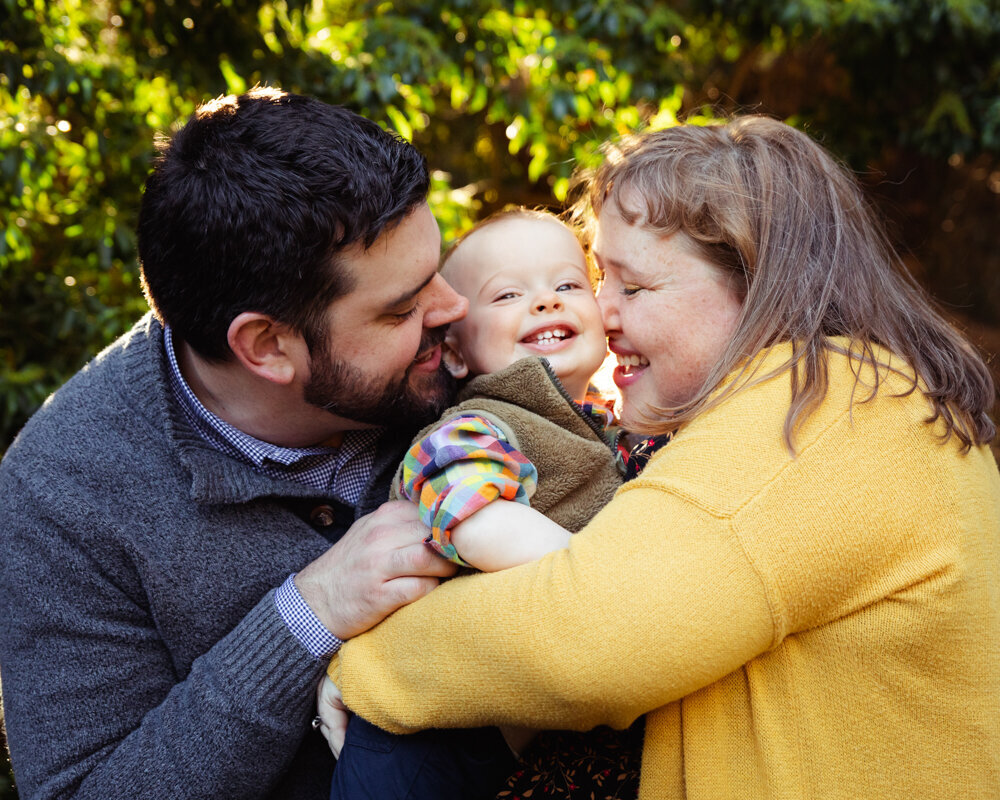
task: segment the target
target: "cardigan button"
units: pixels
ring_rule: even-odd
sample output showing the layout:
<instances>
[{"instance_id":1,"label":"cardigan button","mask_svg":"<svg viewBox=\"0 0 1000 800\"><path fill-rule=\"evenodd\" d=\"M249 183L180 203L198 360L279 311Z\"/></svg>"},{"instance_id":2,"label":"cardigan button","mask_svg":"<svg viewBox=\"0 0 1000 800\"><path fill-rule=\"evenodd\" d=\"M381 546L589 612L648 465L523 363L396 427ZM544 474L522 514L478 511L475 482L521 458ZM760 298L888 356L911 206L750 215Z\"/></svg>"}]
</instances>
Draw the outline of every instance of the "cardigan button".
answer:
<instances>
[{"instance_id":1,"label":"cardigan button","mask_svg":"<svg viewBox=\"0 0 1000 800\"><path fill-rule=\"evenodd\" d=\"M334 508L329 505L324 504L314 507L310 513L310 522L317 527L328 527L334 524L336 520Z\"/></svg>"}]
</instances>

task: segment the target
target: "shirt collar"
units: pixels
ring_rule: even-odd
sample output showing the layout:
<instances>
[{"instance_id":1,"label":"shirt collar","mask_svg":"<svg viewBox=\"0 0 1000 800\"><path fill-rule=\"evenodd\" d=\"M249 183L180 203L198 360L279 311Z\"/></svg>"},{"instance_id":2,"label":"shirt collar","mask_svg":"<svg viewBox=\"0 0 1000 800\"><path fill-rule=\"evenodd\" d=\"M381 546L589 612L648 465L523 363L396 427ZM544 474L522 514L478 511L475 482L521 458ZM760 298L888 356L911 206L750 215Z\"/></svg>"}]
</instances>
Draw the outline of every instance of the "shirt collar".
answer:
<instances>
[{"instance_id":1,"label":"shirt collar","mask_svg":"<svg viewBox=\"0 0 1000 800\"><path fill-rule=\"evenodd\" d=\"M364 429L345 432L341 447L319 446L300 448L284 447L258 439L228 423L206 408L192 390L180 371L170 327L164 324L164 345L169 365L169 378L172 391L190 424L207 443L226 454L249 463L269 475L303 483L323 491L330 491L352 505L356 504L367 482L374 459L374 451L381 429Z\"/></svg>"}]
</instances>

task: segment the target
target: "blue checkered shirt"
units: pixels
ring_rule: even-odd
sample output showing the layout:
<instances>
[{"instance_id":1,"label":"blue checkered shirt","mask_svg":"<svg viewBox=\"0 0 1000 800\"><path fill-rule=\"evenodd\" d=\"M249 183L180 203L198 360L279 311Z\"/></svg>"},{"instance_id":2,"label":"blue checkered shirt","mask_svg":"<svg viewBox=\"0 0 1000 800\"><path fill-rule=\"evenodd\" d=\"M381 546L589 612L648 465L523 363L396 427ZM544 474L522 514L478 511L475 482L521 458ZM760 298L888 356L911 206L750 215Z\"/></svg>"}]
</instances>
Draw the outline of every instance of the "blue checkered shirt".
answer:
<instances>
[{"instance_id":1,"label":"blue checkered shirt","mask_svg":"<svg viewBox=\"0 0 1000 800\"><path fill-rule=\"evenodd\" d=\"M270 477L298 482L352 506L357 504L367 484L374 463L375 447L380 431L376 429L346 431L339 447L320 446L304 448L289 448L262 441L234 427L207 409L196 396L182 375L177 361L170 326L164 326L164 344L170 368L169 373L170 383L175 399L191 425L208 444L233 458L247 463ZM274 594L277 610L291 631L314 657L327 658L336 653L343 642L326 628L302 597L294 583L293 573Z\"/></svg>"}]
</instances>

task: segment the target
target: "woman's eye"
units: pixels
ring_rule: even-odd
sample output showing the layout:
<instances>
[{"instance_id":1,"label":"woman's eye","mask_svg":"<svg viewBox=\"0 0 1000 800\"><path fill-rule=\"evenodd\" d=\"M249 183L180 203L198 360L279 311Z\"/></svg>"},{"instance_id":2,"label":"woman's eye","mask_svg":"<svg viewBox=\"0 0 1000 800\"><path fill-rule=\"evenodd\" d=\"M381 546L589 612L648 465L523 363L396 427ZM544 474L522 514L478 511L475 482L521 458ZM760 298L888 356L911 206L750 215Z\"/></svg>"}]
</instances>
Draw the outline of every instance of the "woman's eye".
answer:
<instances>
[{"instance_id":1,"label":"woman's eye","mask_svg":"<svg viewBox=\"0 0 1000 800\"><path fill-rule=\"evenodd\" d=\"M642 287L637 286L632 284L624 284L620 290L622 295L629 296L633 295L640 291Z\"/></svg>"}]
</instances>

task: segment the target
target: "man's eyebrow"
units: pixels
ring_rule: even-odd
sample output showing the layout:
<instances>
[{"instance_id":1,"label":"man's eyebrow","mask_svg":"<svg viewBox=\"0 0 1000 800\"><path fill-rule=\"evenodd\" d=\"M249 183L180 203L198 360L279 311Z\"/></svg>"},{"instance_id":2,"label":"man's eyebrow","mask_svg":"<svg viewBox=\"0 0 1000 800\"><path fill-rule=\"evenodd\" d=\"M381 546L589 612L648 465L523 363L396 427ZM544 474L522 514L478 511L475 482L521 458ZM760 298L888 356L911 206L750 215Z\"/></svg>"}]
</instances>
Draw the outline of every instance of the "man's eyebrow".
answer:
<instances>
[{"instance_id":1,"label":"man's eyebrow","mask_svg":"<svg viewBox=\"0 0 1000 800\"><path fill-rule=\"evenodd\" d=\"M434 278L438 273L435 271L417 287L404 293L386 304L386 308L392 308L403 305L419 294Z\"/></svg>"}]
</instances>

